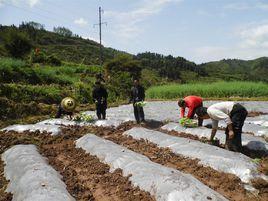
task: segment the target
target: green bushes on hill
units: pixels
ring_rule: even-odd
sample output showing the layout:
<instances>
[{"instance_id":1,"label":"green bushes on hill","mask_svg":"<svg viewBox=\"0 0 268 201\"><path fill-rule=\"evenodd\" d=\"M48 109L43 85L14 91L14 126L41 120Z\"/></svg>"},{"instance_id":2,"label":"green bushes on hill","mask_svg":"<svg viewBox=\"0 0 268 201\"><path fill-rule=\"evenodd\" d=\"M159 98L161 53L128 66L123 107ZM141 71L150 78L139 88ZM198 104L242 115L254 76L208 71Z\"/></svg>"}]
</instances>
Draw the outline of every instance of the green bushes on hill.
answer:
<instances>
[{"instance_id":1,"label":"green bushes on hill","mask_svg":"<svg viewBox=\"0 0 268 201\"><path fill-rule=\"evenodd\" d=\"M104 68L105 70L106 77L108 77L107 85L109 94L109 100L117 100L128 99L129 97L129 92L132 86L133 80L134 79L139 79L141 76L141 70L140 63L136 60L129 56L123 55L121 55L106 63Z\"/></svg>"},{"instance_id":2,"label":"green bushes on hill","mask_svg":"<svg viewBox=\"0 0 268 201\"><path fill-rule=\"evenodd\" d=\"M0 95L1 97L5 97L13 101L18 102L24 102L26 103L34 101L40 103L48 103L46 104L58 103L60 102L62 98L71 94L68 90L60 88L61 87L50 85L43 85L45 86L39 85L30 85L10 84L1 84Z\"/></svg>"},{"instance_id":3,"label":"green bushes on hill","mask_svg":"<svg viewBox=\"0 0 268 201\"><path fill-rule=\"evenodd\" d=\"M11 29L4 33L4 35L2 36L4 39L4 46L10 56L17 58L22 58L28 54L31 50L33 46L33 45L28 36L27 33L23 32L17 32L16 29Z\"/></svg>"}]
</instances>

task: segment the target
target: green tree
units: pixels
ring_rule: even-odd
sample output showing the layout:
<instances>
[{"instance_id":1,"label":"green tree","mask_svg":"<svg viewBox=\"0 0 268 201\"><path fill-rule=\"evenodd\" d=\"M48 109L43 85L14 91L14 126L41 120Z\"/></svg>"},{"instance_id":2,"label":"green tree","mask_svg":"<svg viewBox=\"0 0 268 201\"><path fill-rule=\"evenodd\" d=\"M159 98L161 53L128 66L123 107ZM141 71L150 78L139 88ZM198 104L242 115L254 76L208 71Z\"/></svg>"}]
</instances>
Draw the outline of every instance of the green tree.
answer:
<instances>
[{"instance_id":1,"label":"green tree","mask_svg":"<svg viewBox=\"0 0 268 201\"><path fill-rule=\"evenodd\" d=\"M23 32L19 32L16 30L12 29L7 32L4 38L4 46L10 56L17 58L22 58L28 54L31 50L33 46L27 34Z\"/></svg>"},{"instance_id":2,"label":"green tree","mask_svg":"<svg viewBox=\"0 0 268 201\"><path fill-rule=\"evenodd\" d=\"M132 85L132 79L136 79L141 77L141 70L140 63L132 58L131 56L125 55L121 55L117 57L106 63L104 67L106 77L110 78L107 83L108 85L107 87L109 91L109 99L112 100L121 99L125 99L129 96L129 92Z\"/></svg>"},{"instance_id":3,"label":"green tree","mask_svg":"<svg viewBox=\"0 0 268 201\"><path fill-rule=\"evenodd\" d=\"M73 36L73 34L71 30L67 28L63 27L54 27L53 30L54 32L59 34L63 36L69 37Z\"/></svg>"}]
</instances>

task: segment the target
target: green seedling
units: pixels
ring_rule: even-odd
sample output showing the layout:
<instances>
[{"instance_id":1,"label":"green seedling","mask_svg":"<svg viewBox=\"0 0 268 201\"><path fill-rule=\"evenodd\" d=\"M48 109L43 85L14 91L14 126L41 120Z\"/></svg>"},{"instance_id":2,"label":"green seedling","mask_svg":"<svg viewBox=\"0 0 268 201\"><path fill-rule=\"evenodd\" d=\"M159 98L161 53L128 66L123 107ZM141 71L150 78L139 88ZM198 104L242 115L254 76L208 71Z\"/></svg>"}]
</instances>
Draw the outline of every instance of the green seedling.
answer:
<instances>
[{"instance_id":1,"label":"green seedling","mask_svg":"<svg viewBox=\"0 0 268 201\"><path fill-rule=\"evenodd\" d=\"M140 102L136 102L135 105L136 106L143 107L147 104L146 103L145 101L138 101Z\"/></svg>"}]
</instances>

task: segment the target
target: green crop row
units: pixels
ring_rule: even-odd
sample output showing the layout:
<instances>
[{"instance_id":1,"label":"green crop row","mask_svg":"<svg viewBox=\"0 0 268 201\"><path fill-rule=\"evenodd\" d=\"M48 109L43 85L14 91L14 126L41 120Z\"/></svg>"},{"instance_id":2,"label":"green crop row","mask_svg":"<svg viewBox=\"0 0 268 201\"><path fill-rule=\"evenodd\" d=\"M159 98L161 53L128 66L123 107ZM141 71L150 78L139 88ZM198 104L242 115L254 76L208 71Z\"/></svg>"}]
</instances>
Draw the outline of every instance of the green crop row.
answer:
<instances>
[{"instance_id":1,"label":"green crop row","mask_svg":"<svg viewBox=\"0 0 268 201\"><path fill-rule=\"evenodd\" d=\"M249 97L247 98L255 97L268 97L268 84L260 82L216 82L212 83L208 83L186 84L171 84L159 86L155 86L150 88L146 91L147 98L154 99L172 99L186 96L191 95L195 95L200 96L206 98L218 98L241 97Z\"/></svg>"}]
</instances>

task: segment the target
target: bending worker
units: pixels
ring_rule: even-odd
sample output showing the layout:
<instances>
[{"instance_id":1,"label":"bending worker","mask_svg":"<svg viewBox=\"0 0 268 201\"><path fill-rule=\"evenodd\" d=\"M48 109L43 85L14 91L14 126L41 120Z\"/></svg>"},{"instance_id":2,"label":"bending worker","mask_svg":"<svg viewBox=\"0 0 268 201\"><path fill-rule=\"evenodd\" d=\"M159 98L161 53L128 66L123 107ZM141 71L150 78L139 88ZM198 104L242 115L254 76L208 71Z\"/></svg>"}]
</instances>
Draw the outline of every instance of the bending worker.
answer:
<instances>
[{"instance_id":1,"label":"bending worker","mask_svg":"<svg viewBox=\"0 0 268 201\"><path fill-rule=\"evenodd\" d=\"M241 152L242 150L242 144L241 139L242 129L243 125L248 113L246 109L241 105L239 103L229 102L220 102L222 103L218 103L214 104L207 108L205 107L198 108L196 111L197 114L200 118L205 119L211 118L212 120L212 130L211 134L210 141L213 141L213 139L217 131L218 127L218 123L220 120L224 120L227 125L225 135L226 133L226 143L225 147L229 150L237 152Z\"/></svg>"},{"instance_id":2,"label":"bending worker","mask_svg":"<svg viewBox=\"0 0 268 201\"><path fill-rule=\"evenodd\" d=\"M181 107L180 116L180 118L184 118L185 114L185 108L187 107L189 108L187 116L187 118L193 119L196 112L196 109L200 107L203 107L203 102L201 97L195 96L188 96L183 99L180 99L178 102L179 107ZM198 126L202 126L203 120L199 118L198 119Z\"/></svg>"},{"instance_id":3,"label":"bending worker","mask_svg":"<svg viewBox=\"0 0 268 201\"><path fill-rule=\"evenodd\" d=\"M63 99L60 104L58 108L57 114L56 114L55 118L59 118L63 115L69 115L69 118L72 119L73 114L76 107L76 103L74 99L70 97L67 97Z\"/></svg>"},{"instance_id":4,"label":"bending worker","mask_svg":"<svg viewBox=\"0 0 268 201\"><path fill-rule=\"evenodd\" d=\"M106 119L107 100L108 95L107 91L101 83L102 82L97 81L95 84L95 86L92 93L93 101L95 102L96 106L96 112L98 119Z\"/></svg>"}]
</instances>

